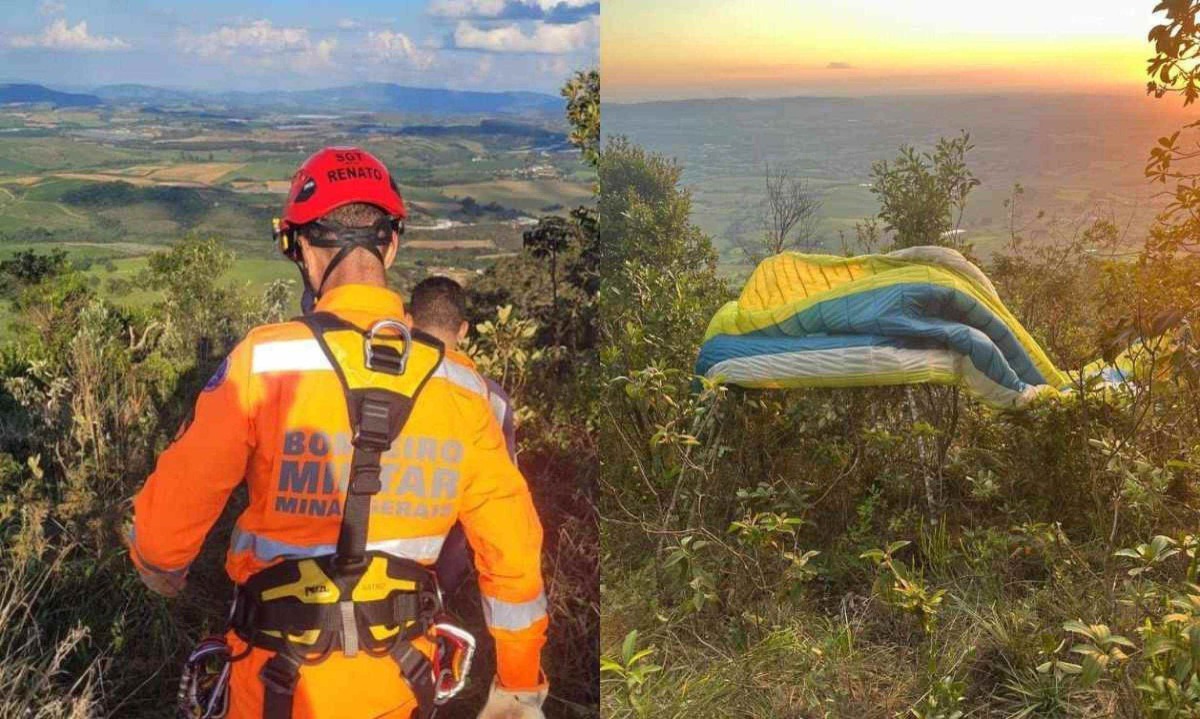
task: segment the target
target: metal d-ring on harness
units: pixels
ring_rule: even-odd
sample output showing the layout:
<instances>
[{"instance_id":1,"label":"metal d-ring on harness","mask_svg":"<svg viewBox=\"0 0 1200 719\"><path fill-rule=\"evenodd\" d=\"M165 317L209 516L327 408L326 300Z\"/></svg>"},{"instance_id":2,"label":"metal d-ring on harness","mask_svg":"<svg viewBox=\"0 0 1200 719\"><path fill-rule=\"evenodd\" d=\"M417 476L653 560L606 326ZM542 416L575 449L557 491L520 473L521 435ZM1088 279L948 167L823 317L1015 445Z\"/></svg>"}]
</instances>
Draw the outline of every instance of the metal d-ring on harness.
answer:
<instances>
[{"instance_id":1,"label":"metal d-ring on harness","mask_svg":"<svg viewBox=\"0 0 1200 719\"><path fill-rule=\"evenodd\" d=\"M406 324L396 320L385 319L379 321L372 325L367 334L364 343L364 365L371 370L376 368L375 352L373 348L373 341L380 330L387 328L395 329L401 336L404 343L405 351L400 353L393 368L381 368L381 371L386 371L395 374L404 374L407 365L408 351L412 344L412 334Z\"/></svg>"},{"instance_id":2,"label":"metal d-ring on harness","mask_svg":"<svg viewBox=\"0 0 1200 719\"><path fill-rule=\"evenodd\" d=\"M334 651L392 657L416 698L418 719L432 718L435 708L461 691L474 654L475 640L467 631L446 622L436 575L421 563L366 549L371 498L381 490L381 459L401 432L421 390L442 361L443 347L434 339L412 333L402 322L385 318L365 332L329 313L316 313L300 318L310 329L335 370L347 399L353 447L336 553L313 558L286 560L260 571L238 587L230 621L232 629L250 645L276 652L263 666L259 676L264 688L263 719L290 719L301 667L321 662ZM424 636L434 645L433 662L412 643ZM397 351L394 336L382 337L384 331L399 335L402 346ZM186 715L214 719L224 714L209 713Z\"/></svg>"}]
</instances>

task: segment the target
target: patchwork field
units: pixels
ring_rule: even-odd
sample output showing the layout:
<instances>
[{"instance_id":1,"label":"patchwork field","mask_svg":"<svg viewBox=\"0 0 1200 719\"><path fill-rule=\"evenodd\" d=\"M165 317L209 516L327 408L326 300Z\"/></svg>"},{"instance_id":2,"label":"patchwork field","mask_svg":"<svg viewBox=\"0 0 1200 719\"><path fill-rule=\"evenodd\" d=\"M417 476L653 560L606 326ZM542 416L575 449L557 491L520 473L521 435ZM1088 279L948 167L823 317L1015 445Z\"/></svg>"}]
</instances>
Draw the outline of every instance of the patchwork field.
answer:
<instances>
[{"instance_id":1,"label":"patchwork field","mask_svg":"<svg viewBox=\"0 0 1200 719\"><path fill-rule=\"evenodd\" d=\"M386 115L323 116L313 119L266 115L228 118L215 111L161 112L135 106L80 110L8 107L0 109L0 213L0 260L20 250L62 248L96 285L128 302L143 302L149 295L127 286L145 265L146 255L190 236L223 238L240 256L234 280L259 287L275 279L295 277L291 264L277 259L270 238L270 220L279 212L296 167L312 151L329 144L358 145L380 156L394 172L410 209L410 225L417 227L404 238L400 273L421 273L434 266L469 273L520 247L522 230L541 214L564 213L591 198L594 178L571 149L545 147L546 127L511 123L511 133L479 133L472 124L454 124L454 132L406 133L403 118Z\"/></svg>"},{"instance_id":2,"label":"patchwork field","mask_svg":"<svg viewBox=\"0 0 1200 719\"><path fill-rule=\"evenodd\" d=\"M479 183L447 185L439 189L443 194L455 199L471 196L483 205L492 202L526 211L531 215L544 212L544 208L556 204L570 207L587 201L592 192L590 186L563 180L497 180Z\"/></svg>"}]
</instances>

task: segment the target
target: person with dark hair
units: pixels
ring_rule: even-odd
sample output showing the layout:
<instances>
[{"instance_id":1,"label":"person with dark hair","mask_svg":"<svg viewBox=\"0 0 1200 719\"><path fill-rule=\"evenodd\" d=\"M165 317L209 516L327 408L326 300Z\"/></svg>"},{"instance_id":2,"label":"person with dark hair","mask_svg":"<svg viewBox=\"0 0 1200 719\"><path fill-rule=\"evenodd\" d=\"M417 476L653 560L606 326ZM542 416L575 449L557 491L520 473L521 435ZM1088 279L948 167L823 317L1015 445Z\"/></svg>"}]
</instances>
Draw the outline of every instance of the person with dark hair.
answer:
<instances>
[{"instance_id":1,"label":"person with dark hair","mask_svg":"<svg viewBox=\"0 0 1200 719\"><path fill-rule=\"evenodd\" d=\"M495 381L479 374L473 361L459 350L458 344L466 337L470 326L466 319L466 295L462 286L450 277L434 276L421 281L413 288L409 305L410 320L414 329L431 335L442 342L446 349L446 359L451 372L461 375L461 381L479 383L486 387L490 407L503 432L508 452L515 464L516 458L515 426L510 398L502 387ZM448 593L453 593L470 574L471 564L468 543L460 525L456 525L448 535L435 565L441 586Z\"/></svg>"},{"instance_id":2,"label":"person with dark hair","mask_svg":"<svg viewBox=\"0 0 1200 719\"><path fill-rule=\"evenodd\" d=\"M466 337L469 327L466 317L466 294L464 288L452 278L441 276L432 276L418 283L412 291L409 308L413 328L427 332L443 342L449 359L475 372L475 363L457 347ZM515 427L510 397L501 385L490 378L480 376L487 386L492 410L503 431L509 453L515 463L516 457Z\"/></svg>"},{"instance_id":3,"label":"person with dark hair","mask_svg":"<svg viewBox=\"0 0 1200 719\"><path fill-rule=\"evenodd\" d=\"M429 335L409 329L401 297L387 288L386 272L397 256L406 211L397 186L380 160L357 148L332 147L314 154L297 171L274 236L280 250L297 265L314 306L297 320L254 328L225 359L199 394L193 418L183 427L135 498L128 552L142 580L154 591L172 597L184 589L190 566L235 489L245 483L249 497L231 536L225 568L237 587L226 635L204 640L188 657L179 696L186 716L227 716L232 719L428 719L463 686L475 639L447 616L432 568L452 527L460 527L473 548L487 628L495 641L496 672L481 719L541 719L548 686L539 661L549 621L540 564L543 532L529 491L505 444L486 384ZM224 661L218 674L206 674L217 657Z\"/></svg>"}]
</instances>

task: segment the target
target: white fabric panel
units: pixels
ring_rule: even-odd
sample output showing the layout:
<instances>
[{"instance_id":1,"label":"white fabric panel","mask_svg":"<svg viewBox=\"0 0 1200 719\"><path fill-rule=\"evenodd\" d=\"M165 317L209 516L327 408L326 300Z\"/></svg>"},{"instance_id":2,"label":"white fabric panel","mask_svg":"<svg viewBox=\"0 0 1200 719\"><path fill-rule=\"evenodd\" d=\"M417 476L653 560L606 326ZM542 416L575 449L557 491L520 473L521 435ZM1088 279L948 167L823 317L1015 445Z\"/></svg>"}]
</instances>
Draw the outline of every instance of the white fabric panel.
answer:
<instances>
[{"instance_id":1,"label":"white fabric panel","mask_svg":"<svg viewBox=\"0 0 1200 719\"><path fill-rule=\"evenodd\" d=\"M885 257L896 259L939 265L968 277L990 294L993 299L999 301L998 293L990 280L977 266L970 262L958 252L950 248L933 246L916 246L887 253Z\"/></svg>"},{"instance_id":2,"label":"white fabric panel","mask_svg":"<svg viewBox=\"0 0 1200 719\"><path fill-rule=\"evenodd\" d=\"M251 372L255 374L275 372L333 370L331 364L315 338L283 341L267 342L253 346Z\"/></svg>"},{"instance_id":3,"label":"white fabric panel","mask_svg":"<svg viewBox=\"0 0 1200 719\"><path fill-rule=\"evenodd\" d=\"M499 425L503 426L508 410L508 406L502 397L494 394L489 394L489 405Z\"/></svg>"},{"instance_id":4,"label":"white fabric panel","mask_svg":"<svg viewBox=\"0 0 1200 719\"><path fill-rule=\"evenodd\" d=\"M987 403L999 406L1019 406L1037 394L1037 387L1029 386L1023 393L1011 390L990 380L964 357L947 350L920 350L881 346L867 346L759 355L729 359L716 364L706 373L709 378L720 377L732 384L776 382L789 380L845 378L864 378L886 373L914 373L932 370L956 374Z\"/></svg>"}]
</instances>

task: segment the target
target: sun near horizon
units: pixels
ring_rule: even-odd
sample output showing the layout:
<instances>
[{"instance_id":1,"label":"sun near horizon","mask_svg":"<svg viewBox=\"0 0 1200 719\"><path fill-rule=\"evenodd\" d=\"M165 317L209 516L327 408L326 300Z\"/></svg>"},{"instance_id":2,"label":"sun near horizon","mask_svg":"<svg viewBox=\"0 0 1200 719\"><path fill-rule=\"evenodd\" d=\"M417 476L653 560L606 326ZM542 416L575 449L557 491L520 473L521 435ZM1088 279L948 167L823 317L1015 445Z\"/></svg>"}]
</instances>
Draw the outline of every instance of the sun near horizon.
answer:
<instances>
[{"instance_id":1,"label":"sun near horizon","mask_svg":"<svg viewBox=\"0 0 1200 719\"><path fill-rule=\"evenodd\" d=\"M1155 23L1150 0L1067 0L1050 4L1042 0L1009 0L1005 3L933 0L846 0L815 2L788 0L659 0L604 0L601 57L605 100L621 102L731 96L764 97L809 94L846 96L914 93L1045 92L1144 92L1146 61L1153 50L1145 35Z\"/></svg>"}]
</instances>

